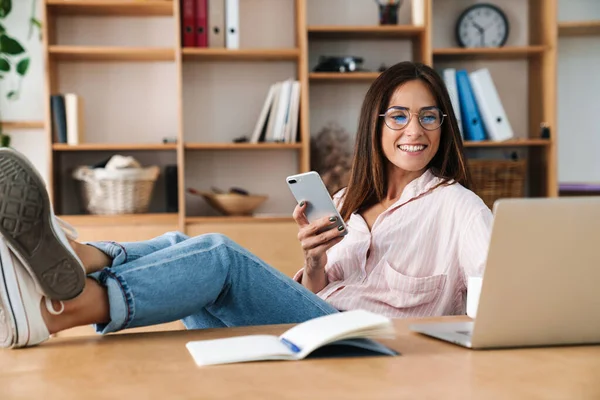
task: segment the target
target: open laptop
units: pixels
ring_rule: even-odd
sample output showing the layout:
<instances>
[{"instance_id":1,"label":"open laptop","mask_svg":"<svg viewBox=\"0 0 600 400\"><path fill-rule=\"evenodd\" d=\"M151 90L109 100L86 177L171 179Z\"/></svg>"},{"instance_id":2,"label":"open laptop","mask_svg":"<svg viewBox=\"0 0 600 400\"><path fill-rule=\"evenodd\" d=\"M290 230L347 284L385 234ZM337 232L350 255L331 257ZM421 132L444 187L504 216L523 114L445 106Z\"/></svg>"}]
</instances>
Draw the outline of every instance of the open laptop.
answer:
<instances>
[{"instance_id":1,"label":"open laptop","mask_svg":"<svg viewBox=\"0 0 600 400\"><path fill-rule=\"evenodd\" d=\"M462 323L427 323L411 325L411 330L473 349L600 343L600 197L568 197L564 198L523 199L503 199L494 203L494 219L488 256L475 321Z\"/></svg>"}]
</instances>

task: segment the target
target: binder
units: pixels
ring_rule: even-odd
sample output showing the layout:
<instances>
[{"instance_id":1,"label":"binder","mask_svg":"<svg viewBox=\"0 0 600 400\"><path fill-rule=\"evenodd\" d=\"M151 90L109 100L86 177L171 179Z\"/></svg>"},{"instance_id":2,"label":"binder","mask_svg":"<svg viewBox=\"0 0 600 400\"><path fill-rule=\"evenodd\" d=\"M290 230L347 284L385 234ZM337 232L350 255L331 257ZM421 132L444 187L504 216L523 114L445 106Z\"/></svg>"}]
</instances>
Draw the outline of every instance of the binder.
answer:
<instances>
[{"instance_id":1,"label":"binder","mask_svg":"<svg viewBox=\"0 0 600 400\"><path fill-rule=\"evenodd\" d=\"M461 111L458 94L458 90L456 80L456 68L444 68L442 72L443 79L448 90L453 110L457 120L459 128L460 133L464 140L464 135L462 123L462 118Z\"/></svg>"},{"instance_id":2,"label":"binder","mask_svg":"<svg viewBox=\"0 0 600 400\"><path fill-rule=\"evenodd\" d=\"M462 69L456 71L456 78L459 97L459 101L462 114L464 134L465 140L479 141L487 139L485 133L480 114L478 108L477 103L472 91L468 74L466 70Z\"/></svg>"},{"instance_id":3,"label":"binder","mask_svg":"<svg viewBox=\"0 0 600 400\"><path fill-rule=\"evenodd\" d=\"M208 33L208 46L212 48L225 48L225 0L208 0L208 24L209 28Z\"/></svg>"},{"instance_id":4,"label":"binder","mask_svg":"<svg viewBox=\"0 0 600 400\"><path fill-rule=\"evenodd\" d=\"M228 49L239 49L239 0L225 0L225 15L226 19L225 21L226 31L225 42Z\"/></svg>"},{"instance_id":5,"label":"binder","mask_svg":"<svg viewBox=\"0 0 600 400\"><path fill-rule=\"evenodd\" d=\"M208 8L207 0L195 0L195 47L207 47L208 45L207 24Z\"/></svg>"},{"instance_id":6,"label":"binder","mask_svg":"<svg viewBox=\"0 0 600 400\"><path fill-rule=\"evenodd\" d=\"M195 47L195 0L181 0L181 15L182 37L181 39L183 47Z\"/></svg>"},{"instance_id":7,"label":"binder","mask_svg":"<svg viewBox=\"0 0 600 400\"><path fill-rule=\"evenodd\" d=\"M510 139L514 137L514 133L506 114L490 73L487 68L483 68L469 74L470 81L480 112L487 134L491 140L502 141Z\"/></svg>"}]
</instances>

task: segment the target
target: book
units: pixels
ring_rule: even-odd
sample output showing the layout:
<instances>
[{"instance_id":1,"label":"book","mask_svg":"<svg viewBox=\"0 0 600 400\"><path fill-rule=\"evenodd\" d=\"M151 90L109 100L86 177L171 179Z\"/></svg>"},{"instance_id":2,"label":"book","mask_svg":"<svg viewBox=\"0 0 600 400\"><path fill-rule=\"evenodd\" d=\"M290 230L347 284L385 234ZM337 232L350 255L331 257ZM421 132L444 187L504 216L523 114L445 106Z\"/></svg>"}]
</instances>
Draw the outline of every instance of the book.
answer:
<instances>
[{"instance_id":1,"label":"book","mask_svg":"<svg viewBox=\"0 0 600 400\"><path fill-rule=\"evenodd\" d=\"M78 95L71 93L65 93L64 97L66 120L66 133L67 143L70 145L76 145L84 142L85 133L84 120L84 106L83 99Z\"/></svg>"},{"instance_id":2,"label":"book","mask_svg":"<svg viewBox=\"0 0 600 400\"><path fill-rule=\"evenodd\" d=\"M196 4L194 0L181 0L181 41L183 47L194 47L196 42L196 27L195 18L196 12L195 8Z\"/></svg>"},{"instance_id":3,"label":"book","mask_svg":"<svg viewBox=\"0 0 600 400\"><path fill-rule=\"evenodd\" d=\"M67 143L67 126L65 105L65 101L64 96L60 94L51 95L51 104L52 126L53 137L56 143Z\"/></svg>"},{"instance_id":4,"label":"book","mask_svg":"<svg viewBox=\"0 0 600 400\"><path fill-rule=\"evenodd\" d=\"M376 337L393 337L394 330L391 320L386 317L363 310L355 310L318 317L296 325L279 336L269 335L253 335L211 340L193 341L187 343L186 347L198 366L269 360L301 360L320 349L339 346L342 351L338 353L325 354L334 356L357 355L372 355L393 356L400 355L396 351L370 339Z\"/></svg>"},{"instance_id":5,"label":"book","mask_svg":"<svg viewBox=\"0 0 600 400\"><path fill-rule=\"evenodd\" d=\"M514 133L499 96L488 68L482 68L469 74L470 81L475 98L477 102L487 135L491 140L502 141L510 139L514 137Z\"/></svg>"}]
</instances>

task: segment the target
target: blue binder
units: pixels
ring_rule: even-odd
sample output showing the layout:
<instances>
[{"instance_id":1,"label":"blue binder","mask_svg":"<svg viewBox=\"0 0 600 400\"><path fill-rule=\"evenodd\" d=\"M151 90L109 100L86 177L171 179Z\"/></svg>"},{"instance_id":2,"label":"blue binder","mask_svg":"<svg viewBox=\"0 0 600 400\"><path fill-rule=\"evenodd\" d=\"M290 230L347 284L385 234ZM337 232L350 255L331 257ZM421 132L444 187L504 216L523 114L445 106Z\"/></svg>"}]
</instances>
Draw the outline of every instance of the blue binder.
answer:
<instances>
[{"instance_id":1,"label":"blue binder","mask_svg":"<svg viewBox=\"0 0 600 400\"><path fill-rule=\"evenodd\" d=\"M486 140L486 135L475 97L472 90L467 71L463 69L456 71L456 78L459 95L459 100L462 116L463 129L465 140L479 141Z\"/></svg>"}]
</instances>

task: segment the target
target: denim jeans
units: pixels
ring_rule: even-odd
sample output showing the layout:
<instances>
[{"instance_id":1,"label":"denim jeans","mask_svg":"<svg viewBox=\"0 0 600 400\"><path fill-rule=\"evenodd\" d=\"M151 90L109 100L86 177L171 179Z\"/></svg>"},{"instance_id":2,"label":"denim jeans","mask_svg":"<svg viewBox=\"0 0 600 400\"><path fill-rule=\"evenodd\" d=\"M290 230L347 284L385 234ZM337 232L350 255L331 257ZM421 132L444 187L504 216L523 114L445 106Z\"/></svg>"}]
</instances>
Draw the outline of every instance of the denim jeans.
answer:
<instances>
[{"instance_id":1,"label":"denim jeans","mask_svg":"<svg viewBox=\"0 0 600 400\"><path fill-rule=\"evenodd\" d=\"M99 249L113 259L112 264L90 276L107 288L110 311L110 321L106 324L96 325L98 333L107 333L129 328L169 322L182 319L186 328L192 329L287 323L297 323L338 311L333 307L298 283L271 267L248 251L221 234L208 234L190 238L178 232L172 232L148 241L124 243L106 242L86 243Z\"/></svg>"}]
</instances>

